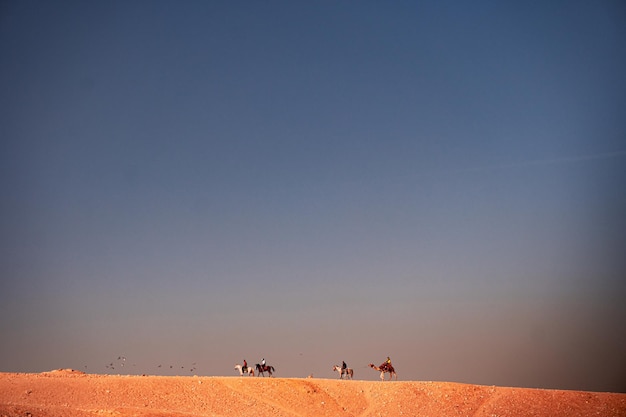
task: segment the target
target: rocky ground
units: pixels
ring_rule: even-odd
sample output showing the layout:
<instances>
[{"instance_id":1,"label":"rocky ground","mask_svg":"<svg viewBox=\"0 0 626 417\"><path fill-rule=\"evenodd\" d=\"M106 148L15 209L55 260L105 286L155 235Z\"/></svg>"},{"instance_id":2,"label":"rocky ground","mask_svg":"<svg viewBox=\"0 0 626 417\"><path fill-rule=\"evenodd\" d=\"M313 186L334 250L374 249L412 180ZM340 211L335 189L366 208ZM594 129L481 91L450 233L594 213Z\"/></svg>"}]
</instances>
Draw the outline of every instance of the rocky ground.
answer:
<instances>
[{"instance_id":1,"label":"rocky ground","mask_svg":"<svg viewBox=\"0 0 626 417\"><path fill-rule=\"evenodd\" d=\"M560 417L583 416L626 417L626 394L497 387L441 382L396 381L392 382L248 377L204 377L200 376L180 377L95 375L71 370L59 370L37 374L0 373L0 416L79 416L254 416L258 417L275 416L431 416L541 416Z\"/></svg>"}]
</instances>

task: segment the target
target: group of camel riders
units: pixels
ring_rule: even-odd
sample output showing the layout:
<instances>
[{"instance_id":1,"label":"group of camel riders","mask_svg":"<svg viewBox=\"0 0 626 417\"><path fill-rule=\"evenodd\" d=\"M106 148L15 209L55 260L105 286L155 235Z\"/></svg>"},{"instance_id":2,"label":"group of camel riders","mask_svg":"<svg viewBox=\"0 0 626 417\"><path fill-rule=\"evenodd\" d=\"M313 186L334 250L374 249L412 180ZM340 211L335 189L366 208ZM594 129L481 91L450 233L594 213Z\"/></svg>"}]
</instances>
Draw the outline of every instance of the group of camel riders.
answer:
<instances>
[{"instance_id":1,"label":"group of camel riders","mask_svg":"<svg viewBox=\"0 0 626 417\"><path fill-rule=\"evenodd\" d=\"M391 365L391 361L389 357L389 355L386 360L383 364L380 365L380 369L383 370L387 370ZM242 371L246 372L248 368L247 362L244 358L243 362ZM347 369L347 365L345 361L342 361L342 368L341 366L342 373ZM266 363L264 357L261 362L261 366L264 368Z\"/></svg>"}]
</instances>

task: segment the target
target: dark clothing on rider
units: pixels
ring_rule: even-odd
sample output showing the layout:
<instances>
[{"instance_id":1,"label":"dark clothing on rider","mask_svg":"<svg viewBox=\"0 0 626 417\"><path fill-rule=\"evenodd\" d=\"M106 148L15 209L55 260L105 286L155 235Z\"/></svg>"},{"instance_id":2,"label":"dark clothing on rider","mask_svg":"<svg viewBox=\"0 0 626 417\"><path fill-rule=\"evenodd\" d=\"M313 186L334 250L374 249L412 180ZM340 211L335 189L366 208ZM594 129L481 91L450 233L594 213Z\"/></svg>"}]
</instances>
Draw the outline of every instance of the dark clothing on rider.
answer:
<instances>
[{"instance_id":1,"label":"dark clothing on rider","mask_svg":"<svg viewBox=\"0 0 626 417\"><path fill-rule=\"evenodd\" d=\"M342 366L342 370L345 370L347 367L346 363L344 362L346 361L343 361Z\"/></svg>"}]
</instances>

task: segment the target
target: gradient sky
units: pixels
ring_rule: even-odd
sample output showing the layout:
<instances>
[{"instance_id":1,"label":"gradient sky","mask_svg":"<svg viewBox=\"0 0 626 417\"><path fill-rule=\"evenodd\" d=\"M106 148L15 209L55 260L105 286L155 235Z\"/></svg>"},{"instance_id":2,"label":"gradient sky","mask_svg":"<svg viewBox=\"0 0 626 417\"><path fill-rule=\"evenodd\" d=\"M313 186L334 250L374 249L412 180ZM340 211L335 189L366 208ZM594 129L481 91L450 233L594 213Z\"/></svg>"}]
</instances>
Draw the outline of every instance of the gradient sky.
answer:
<instances>
[{"instance_id":1,"label":"gradient sky","mask_svg":"<svg viewBox=\"0 0 626 417\"><path fill-rule=\"evenodd\" d=\"M330 2L257 1L243 2L142 1L62 2L1 1L0 10L0 372L38 372L67 367L96 373L234 375L234 363L268 361L281 377L336 377L331 366L345 360L359 379L377 380L379 376L365 365L391 357L401 380L436 380L498 385L626 392L626 19L623 1Z\"/></svg>"}]
</instances>

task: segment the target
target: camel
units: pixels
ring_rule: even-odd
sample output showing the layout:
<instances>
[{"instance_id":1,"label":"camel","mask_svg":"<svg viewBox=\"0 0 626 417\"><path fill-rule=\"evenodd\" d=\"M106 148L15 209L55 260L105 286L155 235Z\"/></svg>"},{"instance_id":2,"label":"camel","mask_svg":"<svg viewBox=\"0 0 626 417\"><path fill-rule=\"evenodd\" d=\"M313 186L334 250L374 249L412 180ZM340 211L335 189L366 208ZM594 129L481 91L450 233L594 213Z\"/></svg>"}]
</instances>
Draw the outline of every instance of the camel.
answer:
<instances>
[{"instance_id":1,"label":"camel","mask_svg":"<svg viewBox=\"0 0 626 417\"><path fill-rule=\"evenodd\" d=\"M246 373L250 376L254 376L254 368L248 366L244 372L243 368L243 366L239 364L236 364L234 368L238 370L240 374L240 376L243 376L245 371L245 373Z\"/></svg>"},{"instance_id":2,"label":"camel","mask_svg":"<svg viewBox=\"0 0 626 417\"><path fill-rule=\"evenodd\" d=\"M340 377L340 379L344 379L343 378L344 373L348 379L353 379L353 370L354 369L350 368L343 369L337 365L334 365L333 367L333 371L335 371L339 373Z\"/></svg>"},{"instance_id":3,"label":"camel","mask_svg":"<svg viewBox=\"0 0 626 417\"><path fill-rule=\"evenodd\" d=\"M396 380L397 380L397 374L395 370L391 364L386 363L378 367L371 363L368 366L380 372L381 372L380 377L382 381L385 381L385 373L389 373L390 375L390 381L394 375Z\"/></svg>"}]
</instances>

